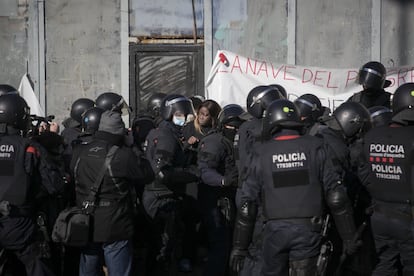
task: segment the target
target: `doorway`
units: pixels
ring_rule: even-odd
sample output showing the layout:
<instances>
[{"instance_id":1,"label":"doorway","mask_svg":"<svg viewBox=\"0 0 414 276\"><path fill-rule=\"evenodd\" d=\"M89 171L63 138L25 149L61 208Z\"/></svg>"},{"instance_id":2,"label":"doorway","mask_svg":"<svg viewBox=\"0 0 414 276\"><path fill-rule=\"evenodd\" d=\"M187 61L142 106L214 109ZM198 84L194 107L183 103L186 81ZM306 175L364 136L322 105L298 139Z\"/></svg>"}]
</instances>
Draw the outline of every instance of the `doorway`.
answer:
<instances>
[{"instance_id":1,"label":"doorway","mask_svg":"<svg viewBox=\"0 0 414 276\"><path fill-rule=\"evenodd\" d=\"M129 97L132 114L131 120L137 116L140 112L146 109L148 99L153 93L180 94L189 97L196 95L200 95L204 96L204 49L203 45L155 44L148 45L136 44L130 44L130 93Z\"/></svg>"}]
</instances>

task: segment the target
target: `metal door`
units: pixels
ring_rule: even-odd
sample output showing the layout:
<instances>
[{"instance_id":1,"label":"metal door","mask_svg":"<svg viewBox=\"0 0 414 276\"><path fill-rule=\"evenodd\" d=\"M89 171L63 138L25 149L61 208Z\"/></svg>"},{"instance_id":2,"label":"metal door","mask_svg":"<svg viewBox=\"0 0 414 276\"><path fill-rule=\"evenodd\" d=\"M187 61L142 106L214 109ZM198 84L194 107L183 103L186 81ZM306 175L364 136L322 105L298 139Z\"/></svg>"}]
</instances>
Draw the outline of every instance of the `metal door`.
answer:
<instances>
[{"instance_id":1,"label":"metal door","mask_svg":"<svg viewBox=\"0 0 414 276\"><path fill-rule=\"evenodd\" d=\"M204 66L203 45L179 45L175 44L169 45L164 44L154 45L144 45L130 44L130 104L133 114L132 119L141 111L146 109L148 98L154 93L181 94L189 97L195 95L204 95Z\"/></svg>"}]
</instances>

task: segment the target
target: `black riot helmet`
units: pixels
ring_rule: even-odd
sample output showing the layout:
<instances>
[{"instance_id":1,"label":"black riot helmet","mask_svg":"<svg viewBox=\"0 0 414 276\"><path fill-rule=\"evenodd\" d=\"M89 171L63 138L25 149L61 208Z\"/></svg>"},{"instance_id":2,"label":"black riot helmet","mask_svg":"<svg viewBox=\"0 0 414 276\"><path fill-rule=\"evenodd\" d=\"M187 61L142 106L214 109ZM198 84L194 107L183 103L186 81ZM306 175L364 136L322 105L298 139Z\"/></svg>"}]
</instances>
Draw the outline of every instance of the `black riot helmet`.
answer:
<instances>
[{"instance_id":1,"label":"black riot helmet","mask_svg":"<svg viewBox=\"0 0 414 276\"><path fill-rule=\"evenodd\" d=\"M27 104L25 100L21 96L17 94L10 93L6 94L0 96L0 124L5 124L14 128L21 130L27 130L29 125L30 115L30 109Z\"/></svg>"},{"instance_id":2,"label":"black riot helmet","mask_svg":"<svg viewBox=\"0 0 414 276\"><path fill-rule=\"evenodd\" d=\"M73 102L71 107L70 116L71 118L79 123L82 123L82 114L87 110L91 108L95 105L94 101L88 98L79 98Z\"/></svg>"},{"instance_id":3,"label":"black riot helmet","mask_svg":"<svg viewBox=\"0 0 414 276\"><path fill-rule=\"evenodd\" d=\"M104 110L98 107L92 107L85 111L82 115L82 127L83 131L90 133L94 133L98 130L101 117L101 116L104 111Z\"/></svg>"},{"instance_id":4,"label":"black riot helmet","mask_svg":"<svg viewBox=\"0 0 414 276\"><path fill-rule=\"evenodd\" d=\"M403 84L397 88L394 94L392 101L392 106L393 114L392 121L402 123L410 122L414 122L414 83L410 82L412 83L407 83Z\"/></svg>"},{"instance_id":5,"label":"black riot helmet","mask_svg":"<svg viewBox=\"0 0 414 276\"><path fill-rule=\"evenodd\" d=\"M162 100L160 110L160 114L163 119L169 121L171 121L173 116L175 112L180 112L186 116L190 114L194 114L193 106L191 100L186 97L182 95L176 94L170 94L172 95L168 95Z\"/></svg>"},{"instance_id":6,"label":"black riot helmet","mask_svg":"<svg viewBox=\"0 0 414 276\"><path fill-rule=\"evenodd\" d=\"M359 71L358 76L358 83L364 86L365 89L377 89L375 90L383 89L385 84L386 78L386 70L383 64L379 62L375 61L370 61L362 66Z\"/></svg>"},{"instance_id":7,"label":"black riot helmet","mask_svg":"<svg viewBox=\"0 0 414 276\"><path fill-rule=\"evenodd\" d=\"M154 119L151 114L147 113L141 113L133 120L131 128L133 137L134 139L134 143L139 146L140 146L144 143L147 136L150 131L156 127L156 125L154 121Z\"/></svg>"},{"instance_id":8,"label":"black riot helmet","mask_svg":"<svg viewBox=\"0 0 414 276\"><path fill-rule=\"evenodd\" d=\"M0 84L0 96L4 94L8 94L10 93L14 94L18 94L18 93L17 89L10 85L6 84Z\"/></svg>"},{"instance_id":9,"label":"black riot helmet","mask_svg":"<svg viewBox=\"0 0 414 276\"><path fill-rule=\"evenodd\" d=\"M318 97L312 94L307 93L309 94L304 94L297 98L294 102L294 103L297 107L301 118L304 122L308 122L310 123L315 122L319 119L318 118L322 116L324 109L323 111L322 105Z\"/></svg>"},{"instance_id":10,"label":"black riot helmet","mask_svg":"<svg viewBox=\"0 0 414 276\"><path fill-rule=\"evenodd\" d=\"M303 127L303 124L300 119L299 111L294 103L286 99L280 99L273 102L268 106L267 111L267 121L272 134L273 133L283 128L295 129L299 129Z\"/></svg>"},{"instance_id":11,"label":"black riot helmet","mask_svg":"<svg viewBox=\"0 0 414 276\"><path fill-rule=\"evenodd\" d=\"M341 131L346 138L352 138L359 134L359 133L363 133L370 129L372 125L371 122L371 116L367 108L361 104L357 102L344 102L337 108L336 108L332 114L332 120L327 121L327 125L333 129Z\"/></svg>"},{"instance_id":12,"label":"black riot helmet","mask_svg":"<svg viewBox=\"0 0 414 276\"><path fill-rule=\"evenodd\" d=\"M153 116L156 117L160 115L160 109L162 101L167 95L168 94L162 93L155 93L149 97L147 104L147 110L145 110Z\"/></svg>"},{"instance_id":13,"label":"black riot helmet","mask_svg":"<svg viewBox=\"0 0 414 276\"><path fill-rule=\"evenodd\" d=\"M225 106L224 106L220 112L218 116L219 127L221 128L225 125L230 125L238 128L244 120L243 120L239 117L245 112L243 108L239 105L235 104L229 104Z\"/></svg>"},{"instance_id":14,"label":"black riot helmet","mask_svg":"<svg viewBox=\"0 0 414 276\"><path fill-rule=\"evenodd\" d=\"M240 126L244 121L240 116L245 112L241 106L236 104L228 104L223 107L218 116L218 129L222 132L223 136L230 140L231 141L233 141Z\"/></svg>"},{"instance_id":15,"label":"black riot helmet","mask_svg":"<svg viewBox=\"0 0 414 276\"><path fill-rule=\"evenodd\" d=\"M117 112L123 115L128 115L129 113L129 107L122 96L116 93L112 92L107 92L100 94L95 101L97 107L101 108L102 109Z\"/></svg>"},{"instance_id":16,"label":"black riot helmet","mask_svg":"<svg viewBox=\"0 0 414 276\"><path fill-rule=\"evenodd\" d=\"M268 86L261 85L255 87L248 93L246 107L247 105L247 111L253 116L257 118L262 118L265 116L265 112L268 105L275 100L282 98L278 90L278 89Z\"/></svg>"},{"instance_id":17,"label":"black riot helmet","mask_svg":"<svg viewBox=\"0 0 414 276\"><path fill-rule=\"evenodd\" d=\"M199 111L198 110L200 106L205 100L205 98L203 96L199 95L194 95L196 96L191 96L190 99L191 100L195 111Z\"/></svg>"},{"instance_id":18,"label":"black riot helmet","mask_svg":"<svg viewBox=\"0 0 414 276\"><path fill-rule=\"evenodd\" d=\"M372 126L375 127L384 126L388 125L391 121L392 117L392 110L384 106L374 106L368 109L370 113L371 117Z\"/></svg>"},{"instance_id":19,"label":"black riot helmet","mask_svg":"<svg viewBox=\"0 0 414 276\"><path fill-rule=\"evenodd\" d=\"M277 90L279 93L281 97L279 98L283 98L287 99L288 98L287 93L287 92L284 87L278 84L270 84L269 87L271 87Z\"/></svg>"}]
</instances>

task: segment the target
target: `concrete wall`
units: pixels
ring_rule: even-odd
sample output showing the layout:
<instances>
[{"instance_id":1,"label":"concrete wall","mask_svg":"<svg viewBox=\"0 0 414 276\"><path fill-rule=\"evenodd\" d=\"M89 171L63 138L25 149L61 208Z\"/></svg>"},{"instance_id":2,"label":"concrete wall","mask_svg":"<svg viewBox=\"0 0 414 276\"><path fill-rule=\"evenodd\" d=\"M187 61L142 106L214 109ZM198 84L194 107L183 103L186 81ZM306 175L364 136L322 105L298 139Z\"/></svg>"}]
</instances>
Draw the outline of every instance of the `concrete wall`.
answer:
<instances>
[{"instance_id":1,"label":"concrete wall","mask_svg":"<svg viewBox=\"0 0 414 276\"><path fill-rule=\"evenodd\" d=\"M305 0L298 0L297 6L296 41L296 63L302 65L340 68L359 67L362 62L371 60L371 1L350 0L346 1L315 1L312 6Z\"/></svg>"},{"instance_id":2,"label":"concrete wall","mask_svg":"<svg viewBox=\"0 0 414 276\"><path fill-rule=\"evenodd\" d=\"M387 66L410 65L414 65L414 1L406 0L388 0L383 1L381 17L381 59Z\"/></svg>"},{"instance_id":3,"label":"concrete wall","mask_svg":"<svg viewBox=\"0 0 414 276\"><path fill-rule=\"evenodd\" d=\"M0 2L0 83L6 83L18 88L21 77L27 72L28 44L26 22L28 18L27 9L23 8L19 10L17 0L4 0Z\"/></svg>"},{"instance_id":4,"label":"concrete wall","mask_svg":"<svg viewBox=\"0 0 414 276\"><path fill-rule=\"evenodd\" d=\"M46 30L46 83L47 113L56 115L58 121L69 115L71 103L78 98L83 97L94 99L102 92L111 91L120 93L121 85L121 23L120 0L96 0L92 1L76 0L47 0L45 4Z\"/></svg>"}]
</instances>

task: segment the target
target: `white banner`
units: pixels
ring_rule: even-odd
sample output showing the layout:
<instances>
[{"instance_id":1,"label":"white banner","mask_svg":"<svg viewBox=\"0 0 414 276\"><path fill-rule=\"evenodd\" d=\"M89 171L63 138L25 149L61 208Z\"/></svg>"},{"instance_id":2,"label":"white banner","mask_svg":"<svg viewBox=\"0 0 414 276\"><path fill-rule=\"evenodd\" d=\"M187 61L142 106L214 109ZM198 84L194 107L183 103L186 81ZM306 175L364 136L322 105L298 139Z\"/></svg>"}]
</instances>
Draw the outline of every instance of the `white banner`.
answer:
<instances>
[{"instance_id":1,"label":"white banner","mask_svg":"<svg viewBox=\"0 0 414 276\"><path fill-rule=\"evenodd\" d=\"M324 106L326 106L333 110L355 93L362 90L361 85L357 84L356 81L359 68L341 69L311 67L282 64L275 64L268 60L257 60L239 55L228 51L217 51L215 59L206 84L206 98L212 99L216 101L222 106L232 103L235 103L245 107L247 95L251 89L258 85L263 85L278 84L284 87L288 94L288 98L293 101L302 94L310 93L318 96ZM414 82L414 66L405 66L407 67L387 68L387 78L392 84L384 90L393 93L397 87L406 82Z\"/></svg>"}]
</instances>

